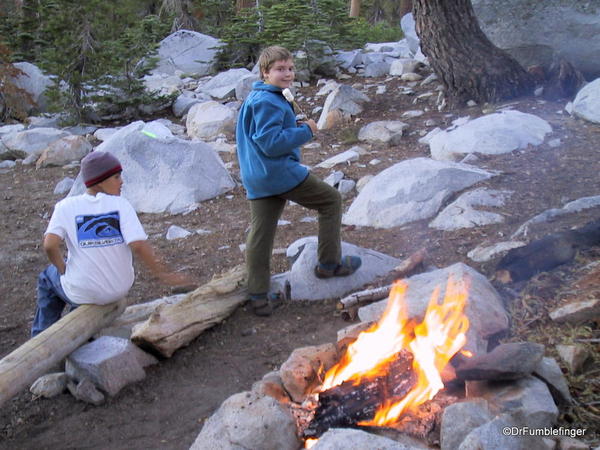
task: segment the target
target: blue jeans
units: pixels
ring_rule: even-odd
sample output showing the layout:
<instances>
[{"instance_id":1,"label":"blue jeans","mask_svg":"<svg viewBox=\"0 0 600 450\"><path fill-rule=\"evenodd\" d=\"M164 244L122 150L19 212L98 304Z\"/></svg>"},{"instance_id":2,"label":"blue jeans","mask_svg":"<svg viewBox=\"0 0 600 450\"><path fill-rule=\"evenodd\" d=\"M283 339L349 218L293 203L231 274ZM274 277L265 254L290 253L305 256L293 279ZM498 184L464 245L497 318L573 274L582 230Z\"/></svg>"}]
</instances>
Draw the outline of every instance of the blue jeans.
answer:
<instances>
[{"instance_id":1,"label":"blue jeans","mask_svg":"<svg viewBox=\"0 0 600 450\"><path fill-rule=\"evenodd\" d=\"M63 290L60 281L60 275L56 266L51 264L42 272L38 275L37 294L37 306L31 332L31 337L35 336L59 320L63 310L66 305L70 306L69 312L76 308L78 305L70 301Z\"/></svg>"}]
</instances>

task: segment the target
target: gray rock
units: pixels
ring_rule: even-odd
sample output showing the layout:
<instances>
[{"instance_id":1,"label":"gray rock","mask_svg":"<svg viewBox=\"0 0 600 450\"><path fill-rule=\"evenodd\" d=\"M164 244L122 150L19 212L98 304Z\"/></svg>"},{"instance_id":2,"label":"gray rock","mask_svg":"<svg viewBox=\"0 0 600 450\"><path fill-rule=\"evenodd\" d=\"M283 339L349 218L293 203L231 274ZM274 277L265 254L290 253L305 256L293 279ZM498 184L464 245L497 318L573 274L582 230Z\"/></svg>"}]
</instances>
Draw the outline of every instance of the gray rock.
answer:
<instances>
[{"instance_id":1,"label":"gray rock","mask_svg":"<svg viewBox=\"0 0 600 450\"><path fill-rule=\"evenodd\" d=\"M400 23L401 28L406 39L411 53L416 54L420 49L420 40L416 32L415 20L414 19L412 13L408 13L401 18Z\"/></svg>"},{"instance_id":2,"label":"gray rock","mask_svg":"<svg viewBox=\"0 0 600 450\"><path fill-rule=\"evenodd\" d=\"M199 141L187 141L172 136L170 130L160 123L154 122L146 123L137 121L121 129L110 138L97 147L97 150L110 152L119 158L124 169L123 174L124 182L122 195L127 198L138 212L171 212L184 210L190 206L224 193L234 188L235 184L216 152L208 145ZM79 175L70 195L81 194L85 189ZM155 138L144 134L150 131Z\"/></svg>"},{"instance_id":3,"label":"gray rock","mask_svg":"<svg viewBox=\"0 0 600 450\"><path fill-rule=\"evenodd\" d=\"M76 135L70 135L53 142L43 151L36 164L36 168L52 166L61 166L69 163L73 161L79 161L92 150L92 146L85 137Z\"/></svg>"},{"instance_id":4,"label":"gray rock","mask_svg":"<svg viewBox=\"0 0 600 450\"><path fill-rule=\"evenodd\" d=\"M569 0L559 0L540 2L533 0L474 0L472 4L482 30L493 44L507 51L525 67L536 64L541 64L547 67L558 57L566 59L589 78L600 76L600 61L597 56L600 52L600 23L599 6L597 2L573 2ZM545 30L552 30L551 36Z\"/></svg>"},{"instance_id":5,"label":"gray rock","mask_svg":"<svg viewBox=\"0 0 600 450\"><path fill-rule=\"evenodd\" d=\"M573 102L572 109L573 114L586 120L595 123L600 123L600 78L597 79L583 87L577 94Z\"/></svg>"},{"instance_id":6,"label":"gray rock","mask_svg":"<svg viewBox=\"0 0 600 450\"><path fill-rule=\"evenodd\" d=\"M187 116L186 125L188 135L192 138L208 141L213 140L221 134L233 133L236 121L236 112L226 106L214 101L211 101L193 105L190 109Z\"/></svg>"},{"instance_id":7,"label":"gray rock","mask_svg":"<svg viewBox=\"0 0 600 450\"><path fill-rule=\"evenodd\" d=\"M585 197L569 202L561 208L553 208L545 211L535 216L522 224L512 236L513 239L521 235L527 236L530 226L535 224L549 221L553 218L566 214L575 213L598 206L600 203L600 196L591 196L589 197Z\"/></svg>"},{"instance_id":8,"label":"gray rock","mask_svg":"<svg viewBox=\"0 0 600 450\"><path fill-rule=\"evenodd\" d=\"M48 76L43 74L41 70L35 65L28 62L18 62L13 65L25 73L17 78L15 84L20 88L28 92L31 96L36 105L28 110L30 113L32 110L45 111L47 106L46 90L53 84L52 79Z\"/></svg>"},{"instance_id":9,"label":"gray rock","mask_svg":"<svg viewBox=\"0 0 600 450\"><path fill-rule=\"evenodd\" d=\"M339 183L344 177L344 173L340 171L335 171L330 174L330 175L326 177L323 181L331 186L335 186L339 184Z\"/></svg>"},{"instance_id":10,"label":"gray rock","mask_svg":"<svg viewBox=\"0 0 600 450\"><path fill-rule=\"evenodd\" d=\"M316 167L329 169L339 164L347 164L351 162L359 161L359 154L355 150L349 149L339 154L335 155L320 163Z\"/></svg>"},{"instance_id":11,"label":"gray rock","mask_svg":"<svg viewBox=\"0 0 600 450\"><path fill-rule=\"evenodd\" d=\"M317 125L319 129L323 129L326 126L327 118L330 112L334 110L338 110L343 114L349 116L360 114L363 110L362 104L371 100L364 94L349 86L344 85L340 85L327 96L319 119Z\"/></svg>"},{"instance_id":12,"label":"gray rock","mask_svg":"<svg viewBox=\"0 0 600 450\"><path fill-rule=\"evenodd\" d=\"M390 63L382 61L383 62L374 62L366 65L364 73L364 77L380 77L388 75L390 71Z\"/></svg>"},{"instance_id":13,"label":"gray rock","mask_svg":"<svg viewBox=\"0 0 600 450\"><path fill-rule=\"evenodd\" d=\"M352 191L356 185L356 184L353 180L345 179L344 179L339 182L338 186L338 190L344 199L345 198L352 192Z\"/></svg>"},{"instance_id":14,"label":"gray rock","mask_svg":"<svg viewBox=\"0 0 600 450\"><path fill-rule=\"evenodd\" d=\"M56 195L62 195L67 193L72 187L75 181L74 179L69 177L65 177L59 182L57 184L54 189L53 193Z\"/></svg>"},{"instance_id":15,"label":"gray rock","mask_svg":"<svg viewBox=\"0 0 600 450\"><path fill-rule=\"evenodd\" d=\"M417 446L409 444L405 444L385 437L372 434L362 430L354 429L339 429L333 428L324 433L316 444L312 448L315 450L338 450L342 449L347 450L404 450L423 449L428 448L425 446Z\"/></svg>"},{"instance_id":16,"label":"gray rock","mask_svg":"<svg viewBox=\"0 0 600 450\"><path fill-rule=\"evenodd\" d=\"M492 190L484 188L480 188L465 193L441 211L433 221L428 225L432 228L448 231L466 228L470 228L497 223L501 223L505 220L503 215L486 210L477 209L477 207L499 207L504 205L506 198L510 196L511 192L505 191Z\"/></svg>"},{"instance_id":17,"label":"gray rock","mask_svg":"<svg viewBox=\"0 0 600 450\"><path fill-rule=\"evenodd\" d=\"M16 162L11 160L1 160L0 163L0 169L10 169L15 167L16 166Z\"/></svg>"},{"instance_id":18,"label":"gray rock","mask_svg":"<svg viewBox=\"0 0 600 450\"><path fill-rule=\"evenodd\" d=\"M572 374L579 372L589 355L588 351L586 349L583 345L578 344L574 345L557 345L556 348L560 357L565 363L567 367Z\"/></svg>"},{"instance_id":19,"label":"gray rock","mask_svg":"<svg viewBox=\"0 0 600 450\"><path fill-rule=\"evenodd\" d=\"M282 405L276 400L269 396L261 397L255 392L241 392L228 398L220 407L205 423L201 431L189 450L237 450L250 449L273 450L297 450L300 446L300 442L296 436L296 423L288 408Z\"/></svg>"},{"instance_id":20,"label":"gray rock","mask_svg":"<svg viewBox=\"0 0 600 450\"><path fill-rule=\"evenodd\" d=\"M548 386L553 397L557 404L562 405L572 404L572 398L570 394L568 385L560 367L554 358L544 357L538 364L535 369L533 374L545 382Z\"/></svg>"},{"instance_id":21,"label":"gray rock","mask_svg":"<svg viewBox=\"0 0 600 450\"><path fill-rule=\"evenodd\" d=\"M179 71L200 76L208 75L212 72L216 55L219 48L223 43L219 40L210 36L193 31L187 30L180 30L168 36L160 42L157 55L158 61L157 66L151 70L153 74L161 73L172 75Z\"/></svg>"},{"instance_id":22,"label":"gray rock","mask_svg":"<svg viewBox=\"0 0 600 450\"><path fill-rule=\"evenodd\" d=\"M252 90L253 83L260 80L260 76L253 74L242 78L236 83L235 89L235 96L237 100L243 101L249 94Z\"/></svg>"},{"instance_id":23,"label":"gray rock","mask_svg":"<svg viewBox=\"0 0 600 450\"><path fill-rule=\"evenodd\" d=\"M351 51L341 51L336 53L335 58L338 64L345 70L363 63L363 56L361 50L353 50Z\"/></svg>"},{"instance_id":24,"label":"gray rock","mask_svg":"<svg viewBox=\"0 0 600 450\"><path fill-rule=\"evenodd\" d=\"M361 248L348 243L342 242L342 255L355 255L362 258L362 265L353 275L346 277L335 277L328 279L317 279L314 274L314 269L317 264L317 239L315 235L297 240L288 247L287 257L294 260L288 280L291 287L291 300L320 300L340 297L347 293L357 289L372 281L377 277L386 274L400 263L400 260L373 250Z\"/></svg>"},{"instance_id":25,"label":"gray rock","mask_svg":"<svg viewBox=\"0 0 600 450\"><path fill-rule=\"evenodd\" d=\"M371 143L387 143L394 144L399 142L408 126L406 123L399 121L376 121L370 123L359 130L358 139L361 141L365 141Z\"/></svg>"},{"instance_id":26,"label":"gray rock","mask_svg":"<svg viewBox=\"0 0 600 450\"><path fill-rule=\"evenodd\" d=\"M93 136L97 139L102 142L107 140L117 132L120 128L120 127L116 128L101 128L97 130L93 133Z\"/></svg>"},{"instance_id":27,"label":"gray rock","mask_svg":"<svg viewBox=\"0 0 600 450\"><path fill-rule=\"evenodd\" d=\"M211 100L206 98L198 98L194 95L190 95L185 93L181 93L174 102L172 107L173 113L176 117L181 117L185 115L195 104L201 103Z\"/></svg>"},{"instance_id":28,"label":"gray rock","mask_svg":"<svg viewBox=\"0 0 600 450\"><path fill-rule=\"evenodd\" d=\"M36 159L40 156L44 149L54 142L68 135L67 132L53 128L35 128L30 130L25 130L4 135L2 139L3 144L12 152L15 157L14 159L25 158L31 155Z\"/></svg>"},{"instance_id":29,"label":"gray rock","mask_svg":"<svg viewBox=\"0 0 600 450\"><path fill-rule=\"evenodd\" d=\"M200 87L200 91L205 93L214 98L221 99L234 95L238 84L243 79L252 76L251 72L244 68L239 68L235 69L231 69L227 71L219 73L206 83Z\"/></svg>"},{"instance_id":30,"label":"gray rock","mask_svg":"<svg viewBox=\"0 0 600 450\"><path fill-rule=\"evenodd\" d=\"M0 139L4 136L8 134L14 133L25 130L25 126L19 123L17 124L4 125L0 126Z\"/></svg>"},{"instance_id":31,"label":"gray rock","mask_svg":"<svg viewBox=\"0 0 600 450\"><path fill-rule=\"evenodd\" d=\"M487 351L487 338L508 328L509 324L508 316L503 306L500 296L490 283L487 278L473 269L461 263L458 263L445 268L413 276L407 279L408 289L404 300L407 310L407 318L422 321L433 292L436 287L440 287L440 297L444 296L447 282L450 275L454 280L469 279L468 300L464 313L468 317L470 324L466 335L468 340L463 349L472 351L476 355ZM377 321L382 314L388 301L384 300L359 308L358 315L361 321Z\"/></svg>"},{"instance_id":32,"label":"gray rock","mask_svg":"<svg viewBox=\"0 0 600 450\"><path fill-rule=\"evenodd\" d=\"M527 435L519 436L507 433L506 430L519 430L522 426L519 421L507 414L501 414L493 419L489 422L475 429L468 434L458 448L460 450L550 450L542 440L538 437Z\"/></svg>"},{"instance_id":33,"label":"gray rock","mask_svg":"<svg viewBox=\"0 0 600 450\"><path fill-rule=\"evenodd\" d=\"M550 312L550 316L552 320L558 323L570 323L574 324L596 320L600 319L600 299L596 298L596 299L581 301L574 301L569 303Z\"/></svg>"},{"instance_id":34,"label":"gray rock","mask_svg":"<svg viewBox=\"0 0 600 450\"><path fill-rule=\"evenodd\" d=\"M431 138L429 142L432 158L439 160L456 160L469 153L496 154L507 153L517 149L525 148L529 145L538 145L542 143L546 134L551 133L552 129L548 122L534 115L512 110L508 110L480 117L457 127L437 134Z\"/></svg>"},{"instance_id":35,"label":"gray rock","mask_svg":"<svg viewBox=\"0 0 600 450\"><path fill-rule=\"evenodd\" d=\"M409 58L403 58L395 60L391 64L389 74L392 76L400 76L406 73L414 72L421 63L413 59Z\"/></svg>"},{"instance_id":36,"label":"gray rock","mask_svg":"<svg viewBox=\"0 0 600 450\"><path fill-rule=\"evenodd\" d=\"M35 381L30 388L30 392L35 395L47 398L52 398L64 392L67 388L68 377L66 373L61 372L43 375Z\"/></svg>"},{"instance_id":37,"label":"gray rock","mask_svg":"<svg viewBox=\"0 0 600 450\"><path fill-rule=\"evenodd\" d=\"M76 380L89 379L99 388L111 396L116 395L125 385L145 379L144 367L157 362L156 358L144 352L128 340L114 337L104 336L79 348L66 359L66 373Z\"/></svg>"},{"instance_id":38,"label":"gray rock","mask_svg":"<svg viewBox=\"0 0 600 450\"><path fill-rule=\"evenodd\" d=\"M457 450L465 437L473 430L493 419L488 410L487 402L482 399L472 399L474 400L455 403L445 408L441 418L440 441L440 446L441 450Z\"/></svg>"},{"instance_id":39,"label":"gray rock","mask_svg":"<svg viewBox=\"0 0 600 450\"><path fill-rule=\"evenodd\" d=\"M192 234L191 232L183 228L176 225L171 225L168 229L166 235L166 239L169 240L179 239L184 238Z\"/></svg>"},{"instance_id":40,"label":"gray rock","mask_svg":"<svg viewBox=\"0 0 600 450\"><path fill-rule=\"evenodd\" d=\"M532 428L552 427L558 417L558 411L551 394L546 384L536 377L529 376L515 381L468 381L466 385L468 398L481 397L488 401L490 412L494 415L506 413L520 420L523 425Z\"/></svg>"},{"instance_id":41,"label":"gray rock","mask_svg":"<svg viewBox=\"0 0 600 450\"><path fill-rule=\"evenodd\" d=\"M97 389L93 382L86 378L82 378L77 384L70 380L67 384L67 387L70 393L78 400L98 406L104 403L105 399L104 394Z\"/></svg>"},{"instance_id":42,"label":"gray rock","mask_svg":"<svg viewBox=\"0 0 600 450\"><path fill-rule=\"evenodd\" d=\"M445 200L454 193L462 190L480 181L490 178L492 173L470 166L457 163L436 161L428 158L417 158L400 162L386 169L374 177L360 192L343 218L343 223L348 225L369 226L380 228L391 228L415 221L429 218L435 215Z\"/></svg>"},{"instance_id":43,"label":"gray rock","mask_svg":"<svg viewBox=\"0 0 600 450\"><path fill-rule=\"evenodd\" d=\"M476 262L485 262L490 260L497 256L499 256L514 248L525 246L528 243L521 241L507 241L501 242L489 246L485 246L481 245L472 250L467 253L467 256L471 259Z\"/></svg>"},{"instance_id":44,"label":"gray rock","mask_svg":"<svg viewBox=\"0 0 600 450\"><path fill-rule=\"evenodd\" d=\"M542 359L544 352L544 345L527 342L501 344L496 347L489 353L476 355L471 358L465 359L456 369L456 373L459 379L466 380L512 380L522 378L532 373L539 364Z\"/></svg>"}]
</instances>

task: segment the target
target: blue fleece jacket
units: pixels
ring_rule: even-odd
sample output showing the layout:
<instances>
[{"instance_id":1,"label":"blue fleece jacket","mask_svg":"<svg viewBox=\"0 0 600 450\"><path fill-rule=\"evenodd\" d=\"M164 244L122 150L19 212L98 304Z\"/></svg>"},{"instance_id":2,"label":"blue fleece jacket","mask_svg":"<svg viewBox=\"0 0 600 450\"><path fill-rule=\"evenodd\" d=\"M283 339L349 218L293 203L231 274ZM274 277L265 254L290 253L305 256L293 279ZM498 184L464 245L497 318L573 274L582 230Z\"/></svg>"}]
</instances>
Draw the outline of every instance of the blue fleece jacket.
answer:
<instances>
[{"instance_id":1,"label":"blue fleece jacket","mask_svg":"<svg viewBox=\"0 0 600 450\"><path fill-rule=\"evenodd\" d=\"M305 180L309 170L300 164L300 146L312 139L312 131L308 125L297 126L293 109L290 103L283 97L281 88L258 81L253 84L253 89L245 101L240 111L236 128L237 151L242 181L249 199L256 199L281 194L289 191Z\"/></svg>"}]
</instances>

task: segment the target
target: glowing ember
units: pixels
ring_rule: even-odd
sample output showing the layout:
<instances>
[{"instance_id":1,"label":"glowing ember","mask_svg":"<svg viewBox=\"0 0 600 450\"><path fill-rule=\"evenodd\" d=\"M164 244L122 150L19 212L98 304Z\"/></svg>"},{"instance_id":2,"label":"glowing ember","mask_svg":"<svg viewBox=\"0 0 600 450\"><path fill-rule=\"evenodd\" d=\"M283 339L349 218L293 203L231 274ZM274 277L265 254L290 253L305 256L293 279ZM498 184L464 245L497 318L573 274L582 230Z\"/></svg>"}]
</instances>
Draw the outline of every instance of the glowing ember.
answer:
<instances>
[{"instance_id":1,"label":"glowing ember","mask_svg":"<svg viewBox=\"0 0 600 450\"><path fill-rule=\"evenodd\" d=\"M340 362L326 373L322 391L338 385L345 381L351 381L356 385L366 380L386 373L388 364L401 349L408 349L413 355L413 370L417 377L417 382L412 390L400 401L393 404L389 401L378 410L374 419L368 422L360 422L359 425L383 426L393 424L403 412L432 399L444 386L441 379L441 372L450 360L466 343L465 334L469 326L468 319L463 313L468 295L464 282L455 282L449 278L443 303L438 304L439 288L434 290L422 323L418 324L407 320L404 299L407 286L404 281L396 282L391 291L385 311L379 322L370 329L360 334L357 340L350 346Z\"/></svg>"}]
</instances>

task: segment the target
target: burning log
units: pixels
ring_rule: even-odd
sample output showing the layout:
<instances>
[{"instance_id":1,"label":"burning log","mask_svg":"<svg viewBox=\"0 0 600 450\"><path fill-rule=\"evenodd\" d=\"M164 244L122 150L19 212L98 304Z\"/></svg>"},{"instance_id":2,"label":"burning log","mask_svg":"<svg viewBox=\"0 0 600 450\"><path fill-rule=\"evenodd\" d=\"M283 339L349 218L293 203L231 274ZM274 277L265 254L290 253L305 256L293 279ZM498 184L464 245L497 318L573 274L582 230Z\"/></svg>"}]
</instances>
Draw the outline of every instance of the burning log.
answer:
<instances>
[{"instance_id":1,"label":"burning log","mask_svg":"<svg viewBox=\"0 0 600 450\"><path fill-rule=\"evenodd\" d=\"M416 376L412 369L413 356L409 351L401 350L389 365L387 373L365 380L357 386L352 379L319 394L319 405L316 410L314 418L303 433L305 438L317 438L330 428L335 427L357 427L359 422L368 421L374 418L377 411L381 406L389 402L396 402L402 399L414 386L416 382Z\"/></svg>"}]
</instances>

